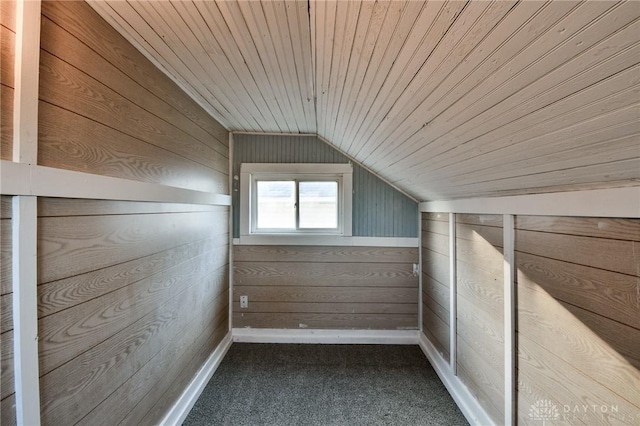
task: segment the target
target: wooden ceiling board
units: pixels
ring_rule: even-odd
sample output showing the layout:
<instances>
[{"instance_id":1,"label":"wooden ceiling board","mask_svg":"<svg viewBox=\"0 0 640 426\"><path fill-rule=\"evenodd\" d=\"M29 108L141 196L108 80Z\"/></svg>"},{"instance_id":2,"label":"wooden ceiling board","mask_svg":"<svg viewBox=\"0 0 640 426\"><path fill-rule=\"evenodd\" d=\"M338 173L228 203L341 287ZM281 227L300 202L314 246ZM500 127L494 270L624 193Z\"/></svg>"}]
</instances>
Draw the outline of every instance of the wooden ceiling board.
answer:
<instances>
[{"instance_id":1,"label":"wooden ceiling board","mask_svg":"<svg viewBox=\"0 0 640 426\"><path fill-rule=\"evenodd\" d=\"M640 185L640 4L636 1L415 1L161 1L88 1L98 12L229 130L262 132L314 133L420 200L443 199L635 185Z\"/></svg>"}]
</instances>

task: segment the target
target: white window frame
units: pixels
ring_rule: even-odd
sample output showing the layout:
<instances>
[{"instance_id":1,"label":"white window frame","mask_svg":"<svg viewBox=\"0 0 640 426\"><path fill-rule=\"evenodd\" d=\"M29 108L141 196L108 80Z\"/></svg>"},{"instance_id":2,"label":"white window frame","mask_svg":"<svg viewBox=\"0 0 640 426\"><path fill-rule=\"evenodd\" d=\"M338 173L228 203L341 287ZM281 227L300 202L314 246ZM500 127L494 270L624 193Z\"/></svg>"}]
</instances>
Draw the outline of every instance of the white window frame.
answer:
<instances>
[{"instance_id":1,"label":"white window frame","mask_svg":"<svg viewBox=\"0 0 640 426\"><path fill-rule=\"evenodd\" d=\"M353 169L351 164L305 164L291 163L287 164L279 163L242 163L241 167L240 180L240 243L272 243L277 244L284 240L298 240L303 245L313 240L320 241L329 241L352 236L352 200L353 186L352 181ZM329 229L318 229L272 230L256 228L257 211L253 207L256 202L256 182L262 180L338 181L338 226L337 230Z\"/></svg>"}]
</instances>

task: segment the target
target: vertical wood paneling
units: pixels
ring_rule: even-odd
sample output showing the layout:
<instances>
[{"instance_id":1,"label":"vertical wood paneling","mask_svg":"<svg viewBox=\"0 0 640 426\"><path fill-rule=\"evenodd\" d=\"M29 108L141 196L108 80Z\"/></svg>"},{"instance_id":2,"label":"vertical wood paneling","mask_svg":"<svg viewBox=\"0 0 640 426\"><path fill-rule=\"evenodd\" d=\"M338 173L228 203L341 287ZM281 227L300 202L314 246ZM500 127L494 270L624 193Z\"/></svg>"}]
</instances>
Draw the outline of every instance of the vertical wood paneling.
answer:
<instances>
[{"instance_id":1,"label":"vertical wood paneling","mask_svg":"<svg viewBox=\"0 0 640 426\"><path fill-rule=\"evenodd\" d=\"M636 424L640 419L640 399L636 390L640 387L640 299L638 288L640 281L638 249L640 242L640 219L577 218L517 216L516 221L516 255L518 294L518 423L533 424L529 409L541 399L558 407L558 423L611 424ZM583 406L588 402L595 404L587 409Z\"/></svg>"},{"instance_id":2,"label":"vertical wood paneling","mask_svg":"<svg viewBox=\"0 0 640 426\"><path fill-rule=\"evenodd\" d=\"M503 296L504 290L503 257L502 248L503 242L502 215L480 215L456 214L456 253L457 295L457 370L459 377L493 420L499 424L504 422L504 351Z\"/></svg>"},{"instance_id":3,"label":"vertical wood paneling","mask_svg":"<svg viewBox=\"0 0 640 426\"><path fill-rule=\"evenodd\" d=\"M450 279L449 264L450 260L449 253L449 215L445 213L422 213L422 289L423 311L422 321L424 334L434 345L445 360L449 361L450 351Z\"/></svg>"},{"instance_id":4,"label":"vertical wood paneling","mask_svg":"<svg viewBox=\"0 0 640 426\"><path fill-rule=\"evenodd\" d=\"M353 236L392 237L417 237L417 204L355 163L353 167L352 230ZM241 163L347 163L350 159L315 137L235 134L234 138L233 175L239 177ZM234 237L239 237L239 180L234 180L233 200L234 210Z\"/></svg>"},{"instance_id":5,"label":"vertical wood paneling","mask_svg":"<svg viewBox=\"0 0 640 426\"><path fill-rule=\"evenodd\" d=\"M302 328L337 329L416 329L418 325L418 279L412 274L412 264L417 262L417 250L408 248L326 247L297 246L234 246L234 327L273 328L297 329ZM249 296L249 308L240 308L240 296Z\"/></svg>"}]
</instances>

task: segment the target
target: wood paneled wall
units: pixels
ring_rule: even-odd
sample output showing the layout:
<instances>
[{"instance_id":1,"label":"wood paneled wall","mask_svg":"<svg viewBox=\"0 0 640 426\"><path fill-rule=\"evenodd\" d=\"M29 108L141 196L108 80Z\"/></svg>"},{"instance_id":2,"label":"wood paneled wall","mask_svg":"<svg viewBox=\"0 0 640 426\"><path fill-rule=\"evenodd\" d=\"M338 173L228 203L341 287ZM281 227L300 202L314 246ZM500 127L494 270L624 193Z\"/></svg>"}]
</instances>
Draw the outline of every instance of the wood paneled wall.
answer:
<instances>
[{"instance_id":1,"label":"wood paneled wall","mask_svg":"<svg viewBox=\"0 0 640 426\"><path fill-rule=\"evenodd\" d=\"M15 425L15 406L13 344L13 322L12 251L12 197L2 196L0 200L0 371L0 424L5 425Z\"/></svg>"},{"instance_id":2,"label":"wood paneled wall","mask_svg":"<svg viewBox=\"0 0 640 426\"><path fill-rule=\"evenodd\" d=\"M38 198L38 315L40 395L42 424L157 424L228 332L229 207L180 204L52 198ZM223 194L228 194L228 132L83 2L42 2L39 101L38 165ZM11 263L12 237L11 197L2 196L0 216L0 325L2 426L15 424ZM2 159L11 159L15 5L9 1L1 1L2 59Z\"/></svg>"},{"instance_id":3,"label":"wood paneled wall","mask_svg":"<svg viewBox=\"0 0 640 426\"><path fill-rule=\"evenodd\" d=\"M457 374L489 415L498 424L504 423L504 369L503 276L503 217L499 215L484 215L456 214L457 334Z\"/></svg>"},{"instance_id":4,"label":"wood paneled wall","mask_svg":"<svg viewBox=\"0 0 640 426\"><path fill-rule=\"evenodd\" d=\"M386 237L418 237L418 204L357 164L353 164L352 235L357 236ZM241 163L348 163L350 159L315 136L292 136L235 134L234 139L233 174L239 178ZM234 180L233 202L234 206L234 238L239 237L240 199L240 192L239 180Z\"/></svg>"},{"instance_id":5,"label":"wood paneled wall","mask_svg":"<svg viewBox=\"0 0 640 426\"><path fill-rule=\"evenodd\" d=\"M5 160L12 160L13 138L13 110L14 88L14 67L15 45L15 0L2 0L0 3L0 42L1 46L0 61L0 159Z\"/></svg>"},{"instance_id":6,"label":"wood paneled wall","mask_svg":"<svg viewBox=\"0 0 640 426\"><path fill-rule=\"evenodd\" d=\"M234 246L234 314L233 327L300 329L304 328L327 329L418 329L418 278L412 274L412 264L419 262L416 248L345 247L278 246ZM240 308L239 300L242 295L249 296L248 308Z\"/></svg>"},{"instance_id":7,"label":"wood paneled wall","mask_svg":"<svg viewBox=\"0 0 640 426\"><path fill-rule=\"evenodd\" d=\"M228 330L228 207L63 199L41 199L39 205L39 285L38 289L40 378L43 424L74 424L80 420L84 424L157 422Z\"/></svg>"},{"instance_id":8,"label":"wood paneled wall","mask_svg":"<svg viewBox=\"0 0 640 426\"><path fill-rule=\"evenodd\" d=\"M636 425L640 420L640 236L640 219L515 216L516 313L516 372L517 423L535 425L544 420L559 424ZM504 291L503 216L456 214L457 350L457 376L490 417L498 424L504 423ZM423 213L422 232L424 334L448 362L449 354L443 352L438 325L432 322L440 316L430 308L439 293L430 293L439 274L445 280L450 260L438 252L446 253L446 222L439 213Z\"/></svg>"},{"instance_id":9,"label":"wood paneled wall","mask_svg":"<svg viewBox=\"0 0 640 426\"><path fill-rule=\"evenodd\" d=\"M4 196L0 198L0 349L0 424L5 425L15 424L15 403L13 357L13 337L12 278L11 261L12 239L11 197ZM15 0L2 0L0 4L0 154L1 160L11 160L13 155L13 116L14 82L15 30Z\"/></svg>"},{"instance_id":10,"label":"wood paneled wall","mask_svg":"<svg viewBox=\"0 0 640 426\"><path fill-rule=\"evenodd\" d=\"M518 361L518 416L520 424L539 424L530 415L530 407L542 400L554 404L559 411L555 424L638 424L640 420L640 295L640 219L619 219L518 216L516 220L516 247L518 311L517 325Z\"/></svg>"},{"instance_id":11,"label":"wood paneled wall","mask_svg":"<svg viewBox=\"0 0 640 426\"><path fill-rule=\"evenodd\" d=\"M450 277L449 264L450 260L449 247L449 213L422 213L422 317L423 332L441 354L444 359L448 360L450 356Z\"/></svg>"},{"instance_id":12,"label":"wood paneled wall","mask_svg":"<svg viewBox=\"0 0 640 426\"><path fill-rule=\"evenodd\" d=\"M84 2L45 1L43 5L41 44L39 127L39 144L38 161L41 165L212 192L228 193L228 133L100 17Z\"/></svg>"}]
</instances>

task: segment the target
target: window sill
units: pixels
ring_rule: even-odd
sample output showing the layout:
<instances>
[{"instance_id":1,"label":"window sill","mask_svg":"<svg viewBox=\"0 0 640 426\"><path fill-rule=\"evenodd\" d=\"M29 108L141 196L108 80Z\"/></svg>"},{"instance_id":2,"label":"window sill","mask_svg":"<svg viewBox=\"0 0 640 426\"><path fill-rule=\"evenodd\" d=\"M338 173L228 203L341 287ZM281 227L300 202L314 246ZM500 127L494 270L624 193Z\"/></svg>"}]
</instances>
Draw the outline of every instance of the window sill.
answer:
<instances>
[{"instance_id":1,"label":"window sill","mask_svg":"<svg viewBox=\"0 0 640 426\"><path fill-rule=\"evenodd\" d=\"M373 247L419 247L419 238L379 237L362 237L331 235L248 235L233 239L233 245L289 245L312 246L350 246Z\"/></svg>"}]
</instances>

